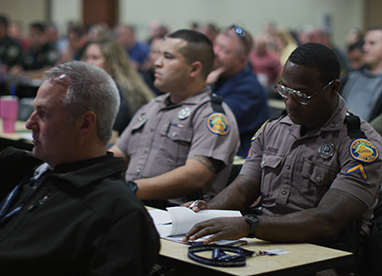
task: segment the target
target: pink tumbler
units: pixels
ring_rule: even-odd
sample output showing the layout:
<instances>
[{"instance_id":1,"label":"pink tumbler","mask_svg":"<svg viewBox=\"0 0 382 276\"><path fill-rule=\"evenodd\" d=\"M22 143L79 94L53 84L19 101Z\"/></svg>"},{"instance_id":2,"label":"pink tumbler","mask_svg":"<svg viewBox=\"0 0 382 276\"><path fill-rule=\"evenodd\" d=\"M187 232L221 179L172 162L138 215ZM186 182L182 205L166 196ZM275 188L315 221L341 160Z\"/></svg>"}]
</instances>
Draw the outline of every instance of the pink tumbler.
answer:
<instances>
[{"instance_id":1,"label":"pink tumbler","mask_svg":"<svg viewBox=\"0 0 382 276\"><path fill-rule=\"evenodd\" d=\"M15 125L18 115L18 98L14 96L2 96L0 99L0 117L2 118L3 128L3 132L6 133L11 133L15 132Z\"/></svg>"}]
</instances>

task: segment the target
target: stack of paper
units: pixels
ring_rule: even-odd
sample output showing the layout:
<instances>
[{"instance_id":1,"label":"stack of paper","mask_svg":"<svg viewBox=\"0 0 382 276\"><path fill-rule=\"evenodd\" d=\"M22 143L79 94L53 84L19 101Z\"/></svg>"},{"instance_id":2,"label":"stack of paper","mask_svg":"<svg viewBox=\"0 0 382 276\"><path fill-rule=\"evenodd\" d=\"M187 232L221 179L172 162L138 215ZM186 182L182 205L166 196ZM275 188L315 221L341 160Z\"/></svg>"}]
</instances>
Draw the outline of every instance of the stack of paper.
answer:
<instances>
[{"instance_id":1,"label":"stack of paper","mask_svg":"<svg viewBox=\"0 0 382 276\"><path fill-rule=\"evenodd\" d=\"M222 210L202 210L196 213L190 209L185 207L170 207L166 209L168 211L156 209L149 210L149 213L153 219L153 220L158 232L162 238L164 238L175 241L180 242L184 236L196 223L213 218L222 217L242 217L240 211ZM221 242L223 244L227 242Z\"/></svg>"}]
</instances>

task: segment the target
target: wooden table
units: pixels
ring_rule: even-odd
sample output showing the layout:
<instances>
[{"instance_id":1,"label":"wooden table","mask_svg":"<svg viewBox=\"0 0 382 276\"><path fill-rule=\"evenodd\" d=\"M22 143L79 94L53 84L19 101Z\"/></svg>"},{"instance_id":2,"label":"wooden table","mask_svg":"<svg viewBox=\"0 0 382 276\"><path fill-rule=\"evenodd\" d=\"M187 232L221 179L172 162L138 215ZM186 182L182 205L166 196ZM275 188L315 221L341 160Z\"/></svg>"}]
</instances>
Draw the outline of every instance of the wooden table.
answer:
<instances>
[{"instance_id":1,"label":"wooden table","mask_svg":"<svg viewBox=\"0 0 382 276\"><path fill-rule=\"evenodd\" d=\"M159 261L160 264L167 265L180 271L199 276L204 275L238 275L242 276L257 275L280 275L284 276L293 275L314 275L315 272L328 269L350 265L353 260L353 254L348 252L333 249L306 243L294 244L277 244L271 243L257 239L247 239L248 244L241 247L254 251L265 251L273 249L279 249L290 252L286 254L274 256L266 256L248 257L246 266L240 267L218 267L203 265L192 260L187 257L188 246L183 244L161 239L161 247ZM205 256L210 258L212 252L208 251Z\"/></svg>"},{"instance_id":2,"label":"wooden table","mask_svg":"<svg viewBox=\"0 0 382 276\"><path fill-rule=\"evenodd\" d=\"M26 129L24 121L16 121L15 129L15 133L3 133L3 130L2 121L0 117L0 150L2 150L7 147L10 146L14 146L14 147L23 149L30 150L34 147L30 139L26 138L31 136L32 131L27 129Z\"/></svg>"}]
</instances>

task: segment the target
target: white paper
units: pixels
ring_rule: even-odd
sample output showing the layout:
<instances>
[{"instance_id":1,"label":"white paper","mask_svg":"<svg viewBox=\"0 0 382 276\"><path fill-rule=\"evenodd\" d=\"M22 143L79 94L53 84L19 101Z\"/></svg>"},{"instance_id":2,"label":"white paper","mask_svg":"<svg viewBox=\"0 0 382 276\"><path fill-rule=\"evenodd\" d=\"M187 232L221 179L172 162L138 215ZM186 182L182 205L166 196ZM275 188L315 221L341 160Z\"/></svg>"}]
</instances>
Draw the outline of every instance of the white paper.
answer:
<instances>
[{"instance_id":1,"label":"white paper","mask_svg":"<svg viewBox=\"0 0 382 276\"><path fill-rule=\"evenodd\" d=\"M153 220L154 224L157 225L167 224L172 222L171 217L168 211L163 210L159 209L150 209L148 211Z\"/></svg>"},{"instance_id":2,"label":"white paper","mask_svg":"<svg viewBox=\"0 0 382 276\"><path fill-rule=\"evenodd\" d=\"M154 209L149 211L149 212L153 219L159 233L163 237L185 235L196 223L213 218L220 217L242 217L240 211L222 210L202 210L197 213L188 208L184 207L167 207L168 212L163 210Z\"/></svg>"}]
</instances>

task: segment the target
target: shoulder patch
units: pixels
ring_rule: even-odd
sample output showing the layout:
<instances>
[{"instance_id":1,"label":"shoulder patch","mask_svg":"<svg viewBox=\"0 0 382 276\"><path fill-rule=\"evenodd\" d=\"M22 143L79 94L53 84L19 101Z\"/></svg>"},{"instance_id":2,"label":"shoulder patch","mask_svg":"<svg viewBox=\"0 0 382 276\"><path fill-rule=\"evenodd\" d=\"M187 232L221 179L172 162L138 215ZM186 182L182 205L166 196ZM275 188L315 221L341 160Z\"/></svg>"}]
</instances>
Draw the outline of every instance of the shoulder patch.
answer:
<instances>
[{"instance_id":1,"label":"shoulder patch","mask_svg":"<svg viewBox=\"0 0 382 276\"><path fill-rule=\"evenodd\" d=\"M207 122L207 127L212 133L217 134L223 136L229 133L230 129L230 126L228 121L225 116L221 113L212 113L207 119L206 124Z\"/></svg>"},{"instance_id":2,"label":"shoulder patch","mask_svg":"<svg viewBox=\"0 0 382 276\"><path fill-rule=\"evenodd\" d=\"M268 120L266 120L256 132L252 138L251 137L251 141L253 141L261 134L263 130L265 125L270 121Z\"/></svg>"},{"instance_id":3,"label":"shoulder patch","mask_svg":"<svg viewBox=\"0 0 382 276\"><path fill-rule=\"evenodd\" d=\"M354 159L362 162L369 163L373 162L378 159L379 156L379 152L377 148L373 143L366 139L360 138L361 139L357 139L353 140L349 148L350 156Z\"/></svg>"}]
</instances>

